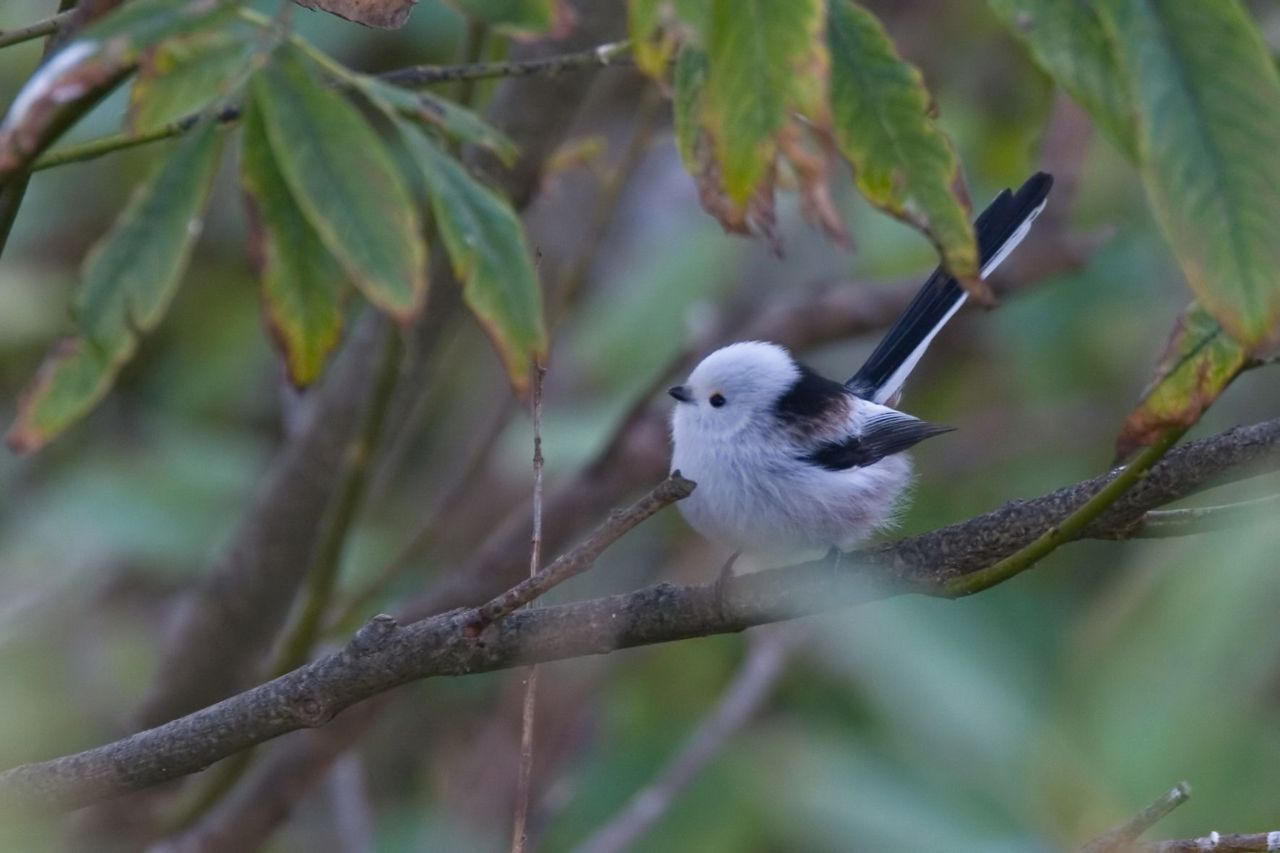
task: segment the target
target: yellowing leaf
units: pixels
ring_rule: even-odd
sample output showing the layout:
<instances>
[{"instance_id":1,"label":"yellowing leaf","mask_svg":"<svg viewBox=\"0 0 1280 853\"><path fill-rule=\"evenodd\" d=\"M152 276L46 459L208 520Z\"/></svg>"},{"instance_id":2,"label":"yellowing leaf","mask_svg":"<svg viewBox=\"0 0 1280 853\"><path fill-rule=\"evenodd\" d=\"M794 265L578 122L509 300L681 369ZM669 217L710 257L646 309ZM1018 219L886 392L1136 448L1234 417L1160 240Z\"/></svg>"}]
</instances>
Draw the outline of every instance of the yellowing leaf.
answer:
<instances>
[{"instance_id":1,"label":"yellowing leaf","mask_svg":"<svg viewBox=\"0 0 1280 853\"><path fill-rule=\"evenodd\" d=\"M297 207L279 170L256 107L251 101L245 115L241 178L250 212L250 254L262 283L264 310L274 339L284 355L291 381L302 387L318 378L328 355L340 339L342 324L341 298L347 286L343 271Z\"/></svg>"},{"instance_id":2,"label":"yellowing leaf","mask_svg":"<svg viewBox=\"0 0 1280 853\"><path fill-rule=\"evenodd\" d=\"M488 333L500 353L513 385L522 392L526 387L533 360L544 356L547 346L541 293L519 219L507 201L469 176L460 164L414 128L404 129L421 166L438 227L455 272L464 289L464 299Z\"/></svg>"},{"instance_id":3,"label":"yellowing leaf","mask_svg":"<svg viewBox=\"0 0 1280 853\"><path fill-rule=\"evenodd\" d=\"M404 323L413 318L423 303L426 290L426 253L419 217L387 147L362 116L338 91L321 83L298 50L285 45L252 81L252 94L281 174L300 210L342 266L351 281L372 303Z\"/></svg>"},{"instance_id":4,"label":"yellowing leaf","mask_svg":"<svg viewBox=\"0 0 1280 853\"><path fill-rule=\"evenodd\" d=\"M1280 77L1259 32L1237 0L1105 0L1096 4L1116 46L1120 69L1133 93L1140 170L1154 213L1200 305L1251 352L1259 352L1280 341L1280 241L1275 238L1280 204Z\"/></svg>"},{"instance_id":5,"label":"yellowing leaf","mask_svg":"<svg viewBox=\"0 0 1280 853\"><path fill-rule=\"evenodd\" d=\"M84 415L105 395L121 365L134 354L138 333L150 330L160 321L176 290L201 224L200 219L218 163L220 132L212 122L206 122L190 132L156 174L138 189L115 225L85 260L82 288L76 303L78 336L55 345L19 405L18 416L8 435L9 445L21 453L35 450Z\"/></svg>"},{"instance_id":6,"label":"yellowing leaf","mask_svg":"<svg viewBox=\"0 0 1280 853\"><path fill-rule=\"evenodd\" d=\"M1192 426L1246 365L1249 355L1199 304L1193 303L1180 316L1157 368L1155 379L1143 393L1140 403L1129 416L1117 441L1117 458L1122 459L1140 446L1150 445L1169 428Z\"/></svg>"},{"instance_id":7,"label":"yellowing leaf","mask_svg":"<svg viewBox=\"0 0 1280 853\"><path fill-rule=\"evenodd\" d=\"M821 65L821 3L817 0L712 0L706 43L708 66L702 109L702 124L711 138L721 184L728 199L741 209L771 174L777 149L776 135L788 122L802 95L802 80Z\"/></svg>"},{"instance_id":8,"label":"yellowing leaf","mask_svg":"<svg viewBox=\"0 0 1280 853\"><path fill-rule=\"evenodd\" d=\"M918 228L934 243L948 271L973 287L978 281L978 255L959 162L950 141L932 118L931 101L919 71L899 57L878 19L848 0L829 0L827 35L831 60L831 101L834 135L842 153L851 161L858 190L876 206Z\"/></svg>"},{"instance_id":9,"label":"yellowing leaf","mask_svg":"<svg viewBox=\"0 0 1280 853\"><path fill-rule=\"evenodd\" d=\"M697 44L705 27L709 9L705 0L628 0L628 22L633 54L638 68L658 81L666 81L667 66L680 44Z\"/></svg>"}]
</instances>

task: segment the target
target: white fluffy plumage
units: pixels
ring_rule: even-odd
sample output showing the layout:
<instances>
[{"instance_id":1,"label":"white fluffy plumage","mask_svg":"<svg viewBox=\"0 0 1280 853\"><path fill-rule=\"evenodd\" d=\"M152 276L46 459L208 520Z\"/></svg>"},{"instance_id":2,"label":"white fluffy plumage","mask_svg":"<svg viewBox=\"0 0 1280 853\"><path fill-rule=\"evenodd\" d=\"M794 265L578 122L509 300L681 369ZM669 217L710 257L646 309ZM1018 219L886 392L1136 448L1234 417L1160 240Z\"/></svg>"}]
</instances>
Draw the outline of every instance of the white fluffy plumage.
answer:
<instances>
[{"instance_id":1,"label":"white fluffy plumage","mask_svg":"<svg viewBox=\"0 0 1280 853\"><path fill-rule=\"evenodd\" d=\"M802 420L779 405L807 374L784 347L764 342L741 342L714 351L697 366L683 387L691 399L677 403L672 420L674 449L672 467L698 484L693 494L678 505L691 525L707 538L767 563L822 555L833 547L846 550L892 520L899 498L912 479L910 459L899 452L868 465L832 470L805 459L820 448L858 437L879 417L901 415L888 407L858 398L831 382L825 397L810 402L827 408ZM711 404L715 394L725 401L720 407ZM830 385L842 392L838 398Z\"/></svg>"}]
</instances>

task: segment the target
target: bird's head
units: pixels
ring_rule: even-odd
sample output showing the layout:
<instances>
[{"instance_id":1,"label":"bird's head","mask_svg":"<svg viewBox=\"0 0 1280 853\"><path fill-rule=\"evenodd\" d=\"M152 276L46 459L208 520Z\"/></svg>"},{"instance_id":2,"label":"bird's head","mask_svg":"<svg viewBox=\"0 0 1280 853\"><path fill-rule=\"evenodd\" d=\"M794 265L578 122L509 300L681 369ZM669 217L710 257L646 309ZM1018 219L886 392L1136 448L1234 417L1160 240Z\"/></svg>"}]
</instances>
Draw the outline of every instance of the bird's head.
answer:
<instances>
[{"instance_id":1,"label":"bird's head","mask_svg":"<svg viewBox=\"0 0 1280 853\"><path fill-rule=\"evenodd\" d=\"M753 424L763 424L775 404L795 383L802 373L788 350L775 344L753 341L732 344L715 351L701 361L684 384L672 387L668 392L677 402L673 415L673 426L678 440L686 433L713 439L731 437Z\"/></svg>"}]
</instances>

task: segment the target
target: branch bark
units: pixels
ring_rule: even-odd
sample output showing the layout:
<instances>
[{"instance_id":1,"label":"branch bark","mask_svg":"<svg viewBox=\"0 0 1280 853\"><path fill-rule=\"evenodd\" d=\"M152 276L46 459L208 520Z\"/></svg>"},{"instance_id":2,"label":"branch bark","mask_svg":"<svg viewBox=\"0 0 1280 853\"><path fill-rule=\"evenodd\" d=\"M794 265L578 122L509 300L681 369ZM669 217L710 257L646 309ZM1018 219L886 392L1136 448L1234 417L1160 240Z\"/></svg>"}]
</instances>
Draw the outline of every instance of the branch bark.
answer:
<instances>
[{"instance_id":1,"label":"branch bark","mask_svg":"<svg viewBox=\"0 0 1280 853\"><path fill-rule=\"evenodd\" d=\"M475 610L457 610L401 627L385 616L362 628L345 648L276 679L177 720L88 751L40 763L24 765L0 774L0 799L29 808L70 809L194 772L221 758L293 730L323 725L346 707L411 680L444 675L464 675L744 629L908 592L944 596L948 581L1011 554L1086 501L1117 474L1112 472L1029 501L1014 502L971 520L844 557L839 567L826 560L734 578L727 583L693 587L661 584L629 593L552 607L518 611L474 636ZM1144 512L1217 484L1280 466L1280 418L1194 441L1171 452L1083 533L1089 537L1128 528Z\"/></svg>"}]
</instances>

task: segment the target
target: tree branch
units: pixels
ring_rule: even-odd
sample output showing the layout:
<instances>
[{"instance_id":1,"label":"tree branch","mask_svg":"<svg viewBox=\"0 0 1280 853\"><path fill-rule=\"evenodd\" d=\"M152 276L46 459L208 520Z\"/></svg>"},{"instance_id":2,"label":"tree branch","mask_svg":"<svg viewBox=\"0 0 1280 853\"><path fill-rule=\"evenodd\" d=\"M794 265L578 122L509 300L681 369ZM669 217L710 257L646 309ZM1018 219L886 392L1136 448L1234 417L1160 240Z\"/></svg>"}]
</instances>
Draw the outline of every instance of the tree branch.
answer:
<instances>
[{"instance_id":1,"label":"tree branch","mask_svg":"<svg viewBox=\"0 0 1280 853\"><path fill-rule=\"evenodd\" d=\"M1112 472L1029 501L1014 502L971 520L844 557L840 568L826 560L734 578L723 585L681 586L662 584L621 595L513 613L474 636L475 610L457 610L402 627L386 616L363 627L346 647L283 676L177 720L76 755L18 767L0 774L0 799L30 807L67 810L194 772L221 758L290 731L323 725L350 705L415 679L489 671L743 629L908 592L946 596L948 582L1013 553L1083 504L1117 475ZM1088 537L1123 529L1148 510L1217 484L1280 465L1280 418L1232 430L1176 448L1082 533Z\"/></svg>"}]
</instances>

